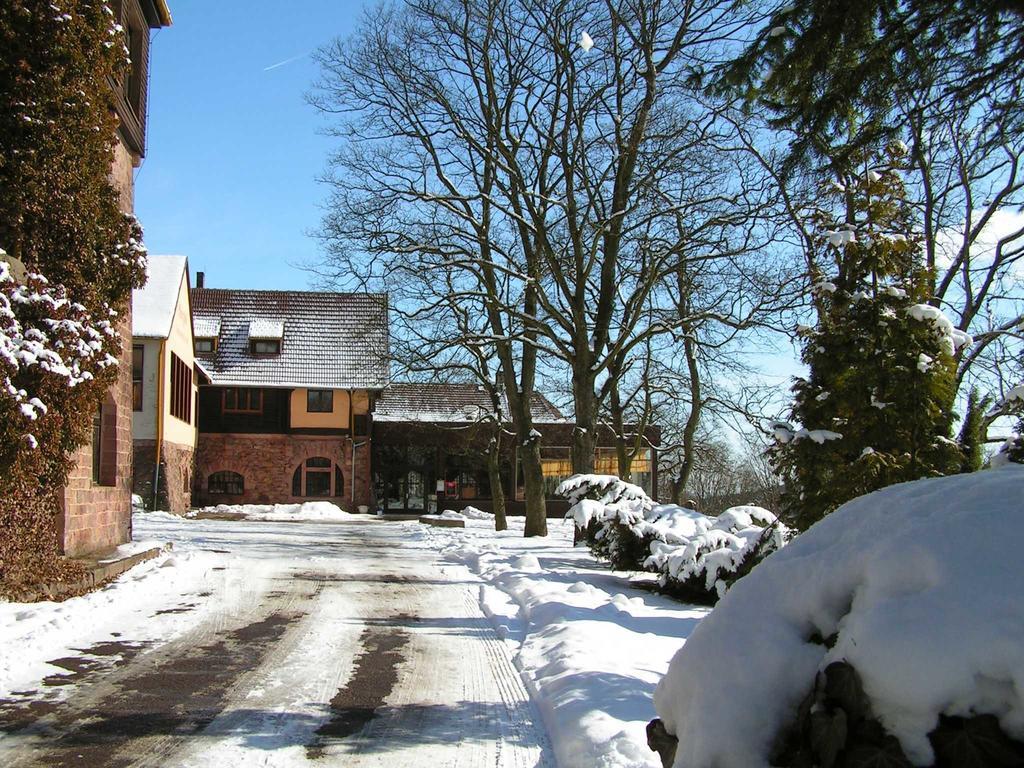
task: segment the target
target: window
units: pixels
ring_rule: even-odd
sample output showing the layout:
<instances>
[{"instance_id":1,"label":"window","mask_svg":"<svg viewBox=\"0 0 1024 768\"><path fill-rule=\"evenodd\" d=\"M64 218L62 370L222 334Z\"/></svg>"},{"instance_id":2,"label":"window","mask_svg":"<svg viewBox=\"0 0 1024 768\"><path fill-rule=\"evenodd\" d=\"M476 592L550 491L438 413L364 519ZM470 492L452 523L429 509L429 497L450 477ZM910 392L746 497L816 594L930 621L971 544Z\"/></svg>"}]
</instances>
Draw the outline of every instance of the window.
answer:
<instances>
[{"instance_id":1,"label":"window","mask_svg":"<svg viewBox=\"0 0 1024 768\"><path fill-rule=\"evenodd\" d=\"M647 448L640 451L634 458L631 464L630 482L642 488L650 495L653 492L652 453L651 449Z\"/></svg>"},{"instance_id":2,"label":"window","mask_svg":"<svg viewBox=\"0 0 1024 768\"><path fill-rule=\"evenodd\" d=\"M598 474L619 476L619 471L618 458L616 449L612 448L597 448L596 452L594 473Z\"/></svg>"},{"instance_id":3,"label":"window","mask_svg":"<svg viewBox=\"0 0 1024 768\"><path fill-rule=\"evenodd\" d=\"M228 388L224 390L222 410L226 413L262 413L262 390L256 389Z\"/></svg>"},{"instance_id":4,"label":"window","mask_svg":"<svg viewBox=\"0 0 1024 768\"><path fill-rule=\"evenodd\" d=\"M120 120L120 129L131 149L141 155L145 153L146 98L149 34L148 25L137 3L120 1L117 15L125 30L125 43L131 63L127 71L116 75L113 79L115 104Z\"/></svg>"},{"instance_id":5,"label":"window","mask_svg":"<svg viewBox=\"0 0 1024 768\"><path fill-rule=\"evenodd\" d=\"M250 344L251 353L255 355L275 355L280 354L281 348L281 340L273 339L275 340L252 340Z\"/></svg>"},{"instance_id":6,"label":"window","mask_svg":"<svg viewBox=\"0 0 1024 768\"><path fill-rule=\"evenodd\" d=\"M319 390L309 389L307 392L307 412L312 413L329 413L333 412L333 390Z\"/></svg>"},{"instance_id":7,"label":"window","mask_svg":"<svg viewBox=\"0 0 1024 768\"><path fill-rule=\"evenodd\" d=\"M224 494L227 495L240 495L244 493L244 477L236 472L228 471L220 471L212 474L208 477L208 482L207 486L209 494L214 495Z\"/></svg>"},{"instance_id":8,"label":"window","mask_svg":"<svg viewBox=\"0 0 1024 768\"><path fill-rule=\"evenodd\" d=\"M91 476L93 483L103 486L114 486L117 482L118 459L117 454L117 413L112 394L108 392L102 405L93 413L91 449Z\"/></svg>"},{"instance_id":9,"label":"window","mask_svg":"<svg viewBox=\"0 0 1024 768\"><path fill-rule=\"evenodd\" d=\"M187 423L191 423L192 397L192 369L173 353L171 353L171 392L170 411L171 415Z\"/></svg>"},{"instance_id":10,"label":"window","mask_svg":"<svg viewBox=\"0 0 1024 768\"><path fill-rule=\"evenodd\" d=\"M354 434L358 436L364 436L369 434L369 416L365 414L356 414L353 418Z\"/></svg>"},{"instance_id":11,"label":"window","mask_svg":"<svg viewBox=\"0 0 1024 768\"><path fill-rule=\"evenodd\" d=\"M300 497L318 497L341 496L343 492L343 477L340 467L334 464L331 459L324 457L311 457L301 464L294 471L292 479L292 495Z\"/></svg>"},{"instance_id":12,"label":"window","mask_svg":"<svg viewBox=\"0 0 1024 768\"><path fill-rule=\"evenodd\" d=\"M306 476L306 496L331 496L331 473L328 471L307 471Z\"/></svg>"},{"instance_id":13,"label":"window","mask_svg":"<svg viewBox=\"0 0 1024 768\"><path fill-rule=\"evenodd\" d=\"M197 338L195 341L195 351L200 354L205 353L214 353L216 346L214 338Z\"/></svg>"},{"instance_id":14,"label":"window","mask_svg":"<svg viewBox=\"0 0 1024 768\"><path fill-rule=\"evenodd\" d=\"M143 382L144 360L144 346L140 345L133 345L132 350L132 359L133 411L143 411Z\"/></svg>"},{"instance_id":15,"label":"window","mask_svg":"<svg viewBox=\"0 0 1024 768\"><path fill-rule=\"evenodd\" d=\"M557 498L555 491L560 483L568 478L573 474L571 458L571 450L567 447L546 446L541 445L541 456L542 472L544 480L545 496L549 498Z\"/></svg>"}]
</instances>

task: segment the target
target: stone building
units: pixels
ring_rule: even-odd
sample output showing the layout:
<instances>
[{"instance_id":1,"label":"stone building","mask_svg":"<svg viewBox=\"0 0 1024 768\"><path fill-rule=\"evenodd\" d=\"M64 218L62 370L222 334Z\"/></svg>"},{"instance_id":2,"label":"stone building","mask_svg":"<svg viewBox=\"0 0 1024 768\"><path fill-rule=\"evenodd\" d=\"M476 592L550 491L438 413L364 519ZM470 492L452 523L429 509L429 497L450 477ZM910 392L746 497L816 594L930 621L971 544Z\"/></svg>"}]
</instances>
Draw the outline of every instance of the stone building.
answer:
<instances>
[{"instance_id":1,"label":"stone building","mask_svg":"<svg viewBox=\"0 0 1024 768\"><path fill-rule=\"evenodd\" d=\"M107 393L94 416L92 441L74 452L75 464L60 495L61 513L58 519L58 537L63 553L74 556L109 548L130 540L131 534L132 438L132 377L131 320L130 312L121 319L118 329L124 340L118 381ZM115 87L115 105L120 122L111 174L120 195L122 209L127 213L134 212L134 189L133 170L141 164L146 152L146 116L150 30L171 25L171 16L164 0L121 0L113 5L127 33L132 69L130 75Z\"/></svg>"},{"instance_id":2,"label":"stone building","mask_svg":"<svg viewBox=\"0 0 1024 768\"><path fill-rule=\"evenodd\" d=\"M199 388L199 434L193 495L198 504L294 502L312 498L328 498L350 512L373 504L370 482L370 411L388 381L387 299L385 295L287 291L224 290L204 288L200 272L192 297L196 356L210 383Z\"/></svg>"},{"instance_id":3,"label":"stone building","mask_svg":"<svg viewBox=\"0 0 1024 768\"><path fill-rule=\"evenodd\" d=\"M486 457L496 424L491 396L481 387L471 384L445 383L394 383L387 388L375 404L372 428L373 444L372 467L377 507L389 512L412 513L441 511L470 505L492 512L492 493ZM572 475L570 447L575 424L539 393L535 393L531 406L534 427L541 435L541 456L549 516L563 516L569 504L554 493L559 483ZM501 424L499 467L507 513L525 514L525 495L511 424ZM656 499L657 477L657 446L660 440L660 428L651 425L644 434L649 445L634 461L626 479L644 488L651 497ZM620 474L611 430L600 429L594 472L601 474ZM498 402L503 413L510 412L506 403Z\"/></svg>"},{"instance_id":4,"label":"stone building","mask_svg":"<svg viewBox=\"0 0 1024 768\"><path fill-rule=\"evenodd\" d=\"M141 497L145 507L183 513L191 507L191 488L197 432L198 385L204 374L195 366L188 262L184 256L150 256L147 267L147 283L133 292L132 396L133 478L133 492Z\"/></svg>"}]
</instances>

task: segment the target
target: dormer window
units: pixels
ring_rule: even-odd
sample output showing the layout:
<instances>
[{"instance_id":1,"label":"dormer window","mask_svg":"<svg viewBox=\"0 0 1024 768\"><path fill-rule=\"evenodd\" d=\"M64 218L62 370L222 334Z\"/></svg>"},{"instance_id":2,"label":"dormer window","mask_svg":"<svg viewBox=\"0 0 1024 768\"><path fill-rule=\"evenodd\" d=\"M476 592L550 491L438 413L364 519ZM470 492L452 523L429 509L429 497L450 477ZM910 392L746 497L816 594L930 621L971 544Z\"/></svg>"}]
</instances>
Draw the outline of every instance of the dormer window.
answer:
<instances>
[{"instance_id":1,"label":"dormer window","mask_svg":"<svg viewBox=\"0 0 1024 768\"><path fill-rule=\"evenodd\" d=\"M211 354L216 352L221 328L221 321L219 317L195 317L193 323L193 329L195 350L196 354Z\"/></svg>"},{"instance_id":2,"label":"dormer window","mask_svg":"<svg viewBox=\"0 0 1024 768\"><path fill-rule=\"evenodd\" d=\"M252 340L250 349L253 355L276 355L280 354L281 348L281 344L280 340Z\"/></svg>"},{"instance_id":3,"label":"dormer window","mask_svg":"<svg viewBox=\"0 0 1024 768\"><path fill-rule=\"evenodd\" d=\"M284 322L275 320L258 319L250 321L249 330L250 353L257 356L265 356L280 355L284 333Z\"/></svg>"}]
</instances>

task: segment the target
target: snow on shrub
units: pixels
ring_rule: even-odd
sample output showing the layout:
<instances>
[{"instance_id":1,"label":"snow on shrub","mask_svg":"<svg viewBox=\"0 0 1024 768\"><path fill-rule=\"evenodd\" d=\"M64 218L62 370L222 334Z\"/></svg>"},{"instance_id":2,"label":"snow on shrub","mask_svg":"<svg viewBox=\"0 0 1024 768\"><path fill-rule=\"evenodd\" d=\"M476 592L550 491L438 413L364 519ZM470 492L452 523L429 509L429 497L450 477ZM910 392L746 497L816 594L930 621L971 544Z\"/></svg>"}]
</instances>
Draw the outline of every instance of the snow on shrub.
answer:
<instances>
[{"instance_id":1,"label":"snow on shrub","mask_svg":"<svg viewBox=\"0 0 1024 768\"><path fill-rule=\"evenodd\" d=\"M1018 765L1024 749L1024 572L1018 563L1024 540L1024 467L1013 463L1003 468L899 484L853 500L817 523L728 592L677 653L655 693L654 704L667 732L679 738L674 765L689 768L743 768L769 765Z\"/></svg>"},{"instance_id":2,"label":"snow on shrub","mask_svg":"<svg viewBox=\"0 0 1024 768\"><path fill-rule=\"evenodd\" d=\"M672 528L666 527L662 533L662 519L657 516L662 508L657 508L649 525L656 531L655 539L650 545L651 554L644 563L646 569L660 573L659 583L669 593L694 602L713 603L723 596L729 587L768 555L785 545L793 535L770 511L757 506L745 505L730 508L716 518L705 517L703 524L697 526L693 535L673 542ZM678 515L673 510L693 511L671 506L664 514L670 520Z\"/></svg>"},{"instance_id":3,"label":"snow on shrub","mask_svg":"<svg viewBox=\"0 0 1024 768\"><path fill-rule=\"evenodd\" d=\"M561 483L556 492L569 498L571 506L566 516L574 520L579 539L585 540L595 556L608 560L612 567L621 570L648 570L659 574L659 583L666 592L693 602L713 604L734 581L746 573L766 556L786 543L791 534L769 510L750 505L733 507L717 517L710 517L688 508L675 505L655 505L642 489L611 475L576 475Z\"/></svg>"},{"instance_id":4,"label":"snow on shrub","mask_svg":"<svg viewBox=\"0 0 1024 768\"><path fill-rule=\"evenodd\" d=\"M655 505L642 488L624 481L613 475L577 474L559 484L556 493L570 500L570 509L565 516L574 520L577 540L585 540L595 556L609 561L614 568L621 570L640 570L649 552L649 544L652 539L646 537L640 525Z\"/></svg>"},{"instance_id":5,"label":"snow on shrub","mask_svg":"<svg viewBox=\"0 0 1024 768\"><path fill-rule=\"evenodd\" d=\"M1024 464L1024 436L1014 433L1008 437L991 458L991 466L994 468L1002 467L1012 463Z\"/></svg>"},{"instance_id":6,"label":"snow on shrub","mask_svg":"<svg viewBox=\"0 0 1024 768\"><path fill-rule=\"evenodd\" d=\"M60 407L64 401L58 397L68 389L93 380L100 370L116 366L118 361L110 352L117 348L120 338L109 318L94 320L82 305L69 301L62 286L51 286L43 275L29 273L22 284L14 279L4 251L0 248L0 406L6 439L5 454L22 446L35 450L40 432L46 429L51 408Z\"/></svg>"}]
</instances>

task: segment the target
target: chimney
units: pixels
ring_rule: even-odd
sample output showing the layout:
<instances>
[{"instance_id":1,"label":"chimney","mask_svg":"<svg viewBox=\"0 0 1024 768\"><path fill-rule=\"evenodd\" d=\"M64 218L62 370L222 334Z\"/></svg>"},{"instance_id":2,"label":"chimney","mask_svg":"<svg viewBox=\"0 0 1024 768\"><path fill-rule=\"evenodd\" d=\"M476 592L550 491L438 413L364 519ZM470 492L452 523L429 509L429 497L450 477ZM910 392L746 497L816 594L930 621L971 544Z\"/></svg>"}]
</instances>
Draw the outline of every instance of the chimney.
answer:
<instances>
[{"instance_id":1,"label":"chimney","mask_svg":"<svg viewBox=\"0 0 1024 768\"><path fill-rule=\"evenodd\" d=\"M196 288L204 288L204 280L205 274L201 271L196 271Z\"/></svg>"}]
</instances>

